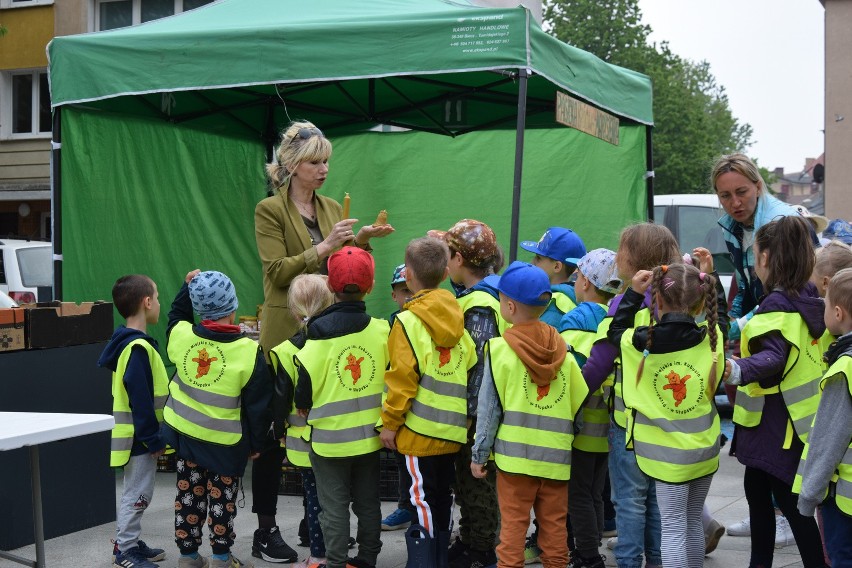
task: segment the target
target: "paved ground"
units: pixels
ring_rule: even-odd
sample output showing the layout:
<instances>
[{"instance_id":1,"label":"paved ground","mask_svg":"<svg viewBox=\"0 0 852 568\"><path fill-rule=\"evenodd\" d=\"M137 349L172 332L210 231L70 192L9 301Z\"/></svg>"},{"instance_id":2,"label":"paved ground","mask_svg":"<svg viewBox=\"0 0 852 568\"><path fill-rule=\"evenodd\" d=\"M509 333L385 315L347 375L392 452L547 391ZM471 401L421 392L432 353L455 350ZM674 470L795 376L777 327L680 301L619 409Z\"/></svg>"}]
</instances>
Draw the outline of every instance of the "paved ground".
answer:
<instances>
[{"instance_id":1,"label":"paved ground","mask_svg":"<svg viewBox=\"0 0 852 568\"><path fill-rule=\"evenodd\" d=\"M107 524L46 541L47 567L74 567L106 568L112 565L110 539L114 534L114 524ZM164 567L176 567L177 552L172 540L174 483L173 474L161 473L157 475L157 486L154 499L143 520L144 533L143 537L150 545L167 549L167 559L159 564ZM748 511L742 492L742 467L735 459L728 456L726 447L722 452L720 471L715 475L707 502L716 518L725 525L741 520ZM749 538L724 536L717 550L706 559L705 566L722 568L747 566L749 555ZM256 526L255 516L250 512L250 488L246 488L245 508L240 509L236 522L237 539L233 552L244 561L251 560L258 566L276 566L250 557L252 533ZM295 545L298 523L302 515L301 497L280 496L278 519L288 544ZM404 568L406 559L403 531L383 532L384 547L380 556L377 568ZM792 545L776 551L774 567L802 567L796 546ZM13 552L28 558L34 558L34 546L28 546ZM385 501L382 506L384 512L389 514L395 507L395 503ZM9 568L20 565L0 559L0 567ZM611 551L603 550L608 558L607 566L615 566ZM202 553L209 556L209 546L205 544ZM307 554L307 549L296 547L300 554Z\"/></svg>"}]
</instances>

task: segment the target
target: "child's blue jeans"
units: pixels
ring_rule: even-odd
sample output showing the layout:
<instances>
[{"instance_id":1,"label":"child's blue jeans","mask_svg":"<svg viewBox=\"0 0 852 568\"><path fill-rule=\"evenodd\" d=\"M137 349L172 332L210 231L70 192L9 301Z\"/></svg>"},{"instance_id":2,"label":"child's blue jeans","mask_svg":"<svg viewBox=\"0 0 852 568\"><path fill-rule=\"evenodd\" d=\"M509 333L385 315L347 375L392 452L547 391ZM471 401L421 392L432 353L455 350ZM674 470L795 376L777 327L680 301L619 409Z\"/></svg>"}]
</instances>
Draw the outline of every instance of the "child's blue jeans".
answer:
<instances>
[{"instance_id":1,"label":"child's blue jeans","mask_svg":"<svg viewBox=\"0 0 852 568\"><path fill-rule=\"evenodd\" d=\"M644 474L638 467L634 452L625 450L626 430L611 421L609 435L610 448L609 461L609 472L612 490L612 500L615 507L618 521L618 539L614 551L618 568L642 568L643 555L648 565L662 565L661 548L661 531L660 514L656 498L655 481Z\"/></svg>"}]
</instances>

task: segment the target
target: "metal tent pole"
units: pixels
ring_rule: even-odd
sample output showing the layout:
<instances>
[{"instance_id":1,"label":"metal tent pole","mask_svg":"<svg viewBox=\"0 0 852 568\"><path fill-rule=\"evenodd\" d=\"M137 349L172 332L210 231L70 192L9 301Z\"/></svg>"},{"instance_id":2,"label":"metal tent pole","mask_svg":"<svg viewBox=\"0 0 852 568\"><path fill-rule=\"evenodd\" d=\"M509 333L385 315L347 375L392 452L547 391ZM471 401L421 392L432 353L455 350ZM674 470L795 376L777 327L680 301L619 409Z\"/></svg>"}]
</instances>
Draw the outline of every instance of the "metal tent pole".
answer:
<instances>
[{"instance_id":1,"label":"metal tent pole","mask_svg":"<svg viewBox=\"0 0 852 568\"><path fill-rule=\"evenodd\" d=\"M53 242L53 265L54 269L53 300L63 300L62 273L62 233L61 208L61 107L54 108L51 150L51 238Z\"/></svg>"},{"instance_id":2,"label":"metal tent pole","mask_svg":"<svg viewBox=\"0 0 852 568\"><path fill-rule=\"evenodd\" d=\"M648 221L654 222L654 180L653 157L652 134L652 126L646 126L646 172L645 177L646 183L647 215Z\"/></svg>"},{"instance_id":3,"label":"metal tent pole","mask_svg":"<svg viewBox=\"0 0 852 568\"><path fill-rule=\"evenodd\" d=\"M525 131L527 98L527 86L529 74L529 69L519 69L518 75L519 81L518 106L518 113L516 129L516 143L512 205L509 262L516 260L518 244L521 188Z\"/></svg>"}]
</instances>

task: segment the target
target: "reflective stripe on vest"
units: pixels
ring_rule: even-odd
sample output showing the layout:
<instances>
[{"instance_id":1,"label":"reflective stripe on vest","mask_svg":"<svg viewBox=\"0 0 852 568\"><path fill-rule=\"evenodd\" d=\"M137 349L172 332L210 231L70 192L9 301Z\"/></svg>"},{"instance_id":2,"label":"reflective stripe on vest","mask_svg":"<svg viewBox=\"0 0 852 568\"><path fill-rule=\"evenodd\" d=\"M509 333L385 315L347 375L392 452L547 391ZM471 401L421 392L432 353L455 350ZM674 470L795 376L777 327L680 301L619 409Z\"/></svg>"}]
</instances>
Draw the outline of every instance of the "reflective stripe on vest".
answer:
<instances>
[{"instance_id":1,"label":"reflective stripe on vest","mask_svg":"<svg viewBox=\"0 0 852 568\"><path fill-rule=\"evenodd\" d=\"M153 383L154 411L158 422L163 422L163 407L168 395L168 376L162 360L159 354L152 344L143 338L139 338L130 342L124 347L117 360L116 371L112 373L113 414L116 424L111 433L111 443L110 466L117 467L124 466L129 461L135 433L128 393L124 384L123 380L133 347L138 345L144 349L152 371Z\"/></svg>"},{"instance_id":2,"label":"reflective stripe on vest","mask_svg":"<svg viewBox=\"0 0 852 568\"><path fill-rule=\"evenodd\" d=\"M607 404L610 394L611 386L603 385L590 395L581 410L582 423L579 431L575 436L573 443L574 448L589 452L600 453L605 453L609 451L608 441L609 425L609 410ZM575 351L588 358L597 335L597 331L573 330L564 330L560 335L565 339L571 350ZM606 305L601 305L606 311Z\"/></svg>"},{"instance_id":3,"label":"reflective stripe on vest","mask_svg":"<svg viewBox=\"0 0 852 568\"><path fill-rule=\"evenodd\" d=\"M574 434L574 419L588 394L588 389L575 359L570 355L566 357L555 378L548 386L540 387L533 383L526 368L521 360L502 338L492 338L487 343L492 377L503 411L503 418L497 430L494 446L495 463L502 471L555 480L568 480L570 476L571 452Z\"/></svg>"},{"instance_id":4,"label":"reflective stripe on vest","mask_svg":"<svg viewBox=\"0 0 852 568\"><path fill-rule=\"evenodd\" d=\"M755 427L760 423L765 396L781 392L795 431L802 442L806 442L819 401L819 383L824 371L822 360L821 346L825 341L821 338L814 339L810 336L807 325L798 312L769 312L755 314L742 330L741 349L743 358L750 356L750 341L772 332L780 332L791 348L788 356L780 385L764 390L756 382L738 387L735 402L733 422L745 427Z\"/></svg>"},{"instance_id":5,"label":"reflective stripe on vest","mask_svg":"<svg viewBox=\"0 0 852 568\"><path fill-rule=\"evenodd\" d=\"M626 409L622 394L622 381L621 356L619 355L614 363L614 367L612 375L613 386L612 387L612 405L613 421L622 428L627 428L627 422ZM634 328L649 325L650 321L650 311L646 307L641 309L634 315ZM596 341L602 340L608 341L607 334L612 320L612 316L606 316L600 326L599 325Z\"/></svg>"},{"instance_id":6,"label":"reflective stripe on vest","mask_svg":"<svg viewBox=\"0 0 852 568\"><path fill-rule=\"evenodd\" d=\"M474 307L482 307L490 309L494 313L499 333L501 336L510 325L503 318L500 313L500 307L499 300L487 292L480 290L476 290L457 298L463 313Z\"/></svg>"},{"instance_id":7,"label":"reflective stripe on vest","mask_svg":"<svg viewBox=\"0 0 852 568\"><path fill-rule=\"evenodd\" d=\"M299 467L310 467L309 454L310 444L304 440L301 436L310 437L305 433L306 423L305 418L299 415L294 403L287 420L285 443L285 449L287 460L293 465ZM270 350L270 359L276 375L279 369L283 369L291 379L294 391L297 381L297 370L294 359L299 350L289 339Z\"/></svg>"},{"instance_id":8,"label":"reflective stripe on vest","mask_svg":"<svg viewBox=\"0 0 852 568\"><path fill-rule=\"evenodd\" d=\"M852 439L831 480L835 485L835 504L847 515L852 516ZM852 355L843 354L831 365L825 374L825 378L820 383L820 392L824 389L825 381L838 375L842 376L852 397ZM796 494L801 492L802 477L807 459L810 444L806 442L794 481L793 490Z\"/></svg>"},{"instance_id":9,"label":"reflective stripe on vest","mask_svg":"<svg viewBox=\"0 0 852 568\"><path fill-rule=\"evenodd\" d=\"M215 444L229 446L237 445L242 438L241 409L241 392L251 377L256 364L259 347L251 338L241 336L230 342L215 341L196 335L191 324L182 320L171 329L168 344L168 354L176 366L176 373L169 385L170 396L164 410L164 421L177 431L187 436Z\"/></svg>"},{"instance_id":10,"label":"reflective stripe on vest","mask_svg":"<svg viewBox=\"0 0 852 568\"><path fill-rule=\"evenodd\" d=\"M419 317L408 311L402 311L397 317L413 350L421 376L416 395L405 418L405 426L418 434L462 444L467 440L467 372L476 362L475 345L466 330L457 345L450 348L437 347Z\"/></svg>"},{"instance_id":11,"label":"reflective stripe on vest","mask_svg":"<svg viewBox=\"0 0 852 568\"><path fill-rule=\"evenodd\" d=\"M638 466L649 477L669 483L682 483L714 473L718 468L720 423L713 398L724 369L724 351L721 330L717 330L719 338L717 342L715 376L710 376L714 357L707 334L697 346L680 351L661 354L650 353L645 358L641 378L637 384L636 377L644 355L633 346L634 329L629 329L621 337L621 353L623 368L623 398L628 409L628 448L632 441Z\"/></svg>"},{"instance_id":12,"label":"reflective stripe on vest","mask_svg":"<svg viewBox=\"0 0 852 568\"><path fill-rule=\"evenodd\" d=\"M552 303L555 304L556 308L564 314L576 308L577 304L572 300L570 296L560 291L552 290Z\"/></svg>"},{"instance_id":13,"label":"reflective stripe on vest","mask_svg":"<svg viewBox=\"0 0 852 568\"><path fill-rule=\"evenodd\" d=\"M377 451L382 447L375 426L381 415L381 399L389 356L387 344L389 325L386 320L371 318L370 323L361 331L335 337L308 340L296 356L297 365L303 366L311 380L313 405L307 418L311 448L317 455L325 457L342 457L363 455Z\"/></svg>"}]
</instances>

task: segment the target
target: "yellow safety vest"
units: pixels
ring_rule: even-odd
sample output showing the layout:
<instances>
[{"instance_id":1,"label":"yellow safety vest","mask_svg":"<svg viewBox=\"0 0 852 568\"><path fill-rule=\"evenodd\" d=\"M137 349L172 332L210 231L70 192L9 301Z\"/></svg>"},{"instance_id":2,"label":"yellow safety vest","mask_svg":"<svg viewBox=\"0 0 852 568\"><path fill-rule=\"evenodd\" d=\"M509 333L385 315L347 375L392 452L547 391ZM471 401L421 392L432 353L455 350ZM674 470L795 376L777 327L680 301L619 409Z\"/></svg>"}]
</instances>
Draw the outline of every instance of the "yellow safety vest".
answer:
<instances>
[{"instance_id":1,"label":"yellow safety vest","mask_svg":"<svg viewBox=\"0 0 852 568\"><path fill-rule=\"evenodd\" d=\"M619 353L614 363L614 367L610 378L612 386L610 407L612 412L614 422L619 426L626 429L627 425L627 418L625 404L622 395L622 370L621 357ZM634 315L634 328L649 325L651 318L649 308L643 307ZM612 316L606 316L599 327L595 341L608 341L607 334L612 321Z\"/></svg>"},{"instance_id":2,"label":"yellow safety vest","mask_svg":"<svg viewBox=\"0 0 852 568\"><path fill-rule=\"evenodd\" d=\"M607 402L610 396L611 387L606 381L599 388L590 395L581 409L582 425L573 442L573 447L587 452L604 453L608 452L609 413ZM565 330L560 334L566 341L570 350L575 351L588 358L598 332L579 330Z\"/></svg>"},{"instance_id":3,"label":"yellow safety vest","mask_svg":"<svg viewBox=\"0 0 852 568\"><path fill-rule=\"evenodd\" d=\"M570 479L571 453L574 435L574 420L589 392L578 365L572 356L567 355L555 378L547 387L539 387L532 381L526 368L520 359L503 338L493 338L487 343L493 380L503 411L503 416L497 431L493 450L497 467L506 472L562 481Z\"/></svg>"},{"instance_id":4,"label":"yellow safety vest","mask_svg":"<svg viewBox=\"0 0 852 568\"><path fill-rule=\"evenodd\" d=\"M133 347L138 345L144 348L149 359L153 380L154 409L158 423L163 421L163 409L168 393L168 376L160 355L151 343L144 339L138 338L127 344L123 349L117 361L116 370L112 375L113 413L115 424L111 436L111 444L110 467L119 467L128 463L132 449L134 434L134 427L128 394L123 380ZM175 450L167 449L168 454Z\"/></svg>"},{"instance_id":5,"label":"yellow safety vest","mask_svg":"<svg viewBox=\"0 0 852 568\"><path fill-rule=\"evenodd\" d=\"M173 327L169 336L167 352L170 358L176 365L176 372L169 386L170 395L164 409L164 421L177 431L187 436L218 445L231 446L238 444L243 436L241 420L241 392L251 377L256 364L259 347L252 339L242 336L231 342L219 342L196 335L190 322L181 321Z\"/></svg>"},{"instance_id":6,"label":"yellow safety vest","mask_svg":"<svg viewBox=\"0 0 852 568\"><path fill-rule=\"evenodd\" d=\"M552 294L551 302L555 304L556 308L564 314L576 308L577 304L572 300L570 296L561 291L551 290Z\"/></svg>"},{"instance_id":7,"label":"yellow safety vest","mask_svg":"<svg viewBox=\"0 0 852 568\"><path fill-rule=\"evenodd\" d=\"M390 326L386 320L371 318L370 324L360 332L325 339L309 339L296 356L296 364L303 366L311 380L313 405L306 420L311 430L303 432L303 439L309 434L312 451L323 457L342 457L363 455L380 450L382 446L375 426L381 415L381 399L384 386L384 376L389 360L387 341Z\"/></svg>"},{"instance_id":8,"label":"yellow safety vest","mask_svg":"<svg viewBox=\"0 0 852 568\"><path fill-rule=\"evenodd\" d=\"M474 366L477 360L473 341L466 330L458 343L451 348L438 348L419 317L409 311L404 311L397 316L415 355L420 375L417 393L405 418L405 427L421 435L462 444L467 441L467 371Z\"/></svg>"},{"instance_id":9,"label":"yellow safety vest","mask_svg":"<svg viewBox=\"0 0 852 568\"><path fill-rule=\"evenodd\" d=\"M480 290L475 290L461 297L457 298L463 313L474 307L482 307L490 309L494 314L497 323L498 333L502 336L510 325L504 320L500 313L500 305L499 300L487 292Z\"/></svg>"},{"instance_id":10,"label":"yellow safety vest","mask_svg":"<svg viewBox=\"0 0 852 568\"><path fill-rule=\"evenodd\" d=\"M719 457L720 420L713 400L715 388L720 383L724 368L724 348L720 329L715 353L717 361L715 377L710 376L713 358L708 335L698 345L681 351L662 354L649 353L645 359L640 383L635 378L644 355L633 346L634 329L630 329L621 336L621 352L624 374L623 395L628 411L627 446L633 446L639 468L649 477L669 483L682 483L714 473L718 469Z\"/></svg>"},{"instance_id":11,"label":"yellow safety vest","mask_svg":"<svg viewBox=\"0 0 852 568\"><path fill-rule=\"evenodd\" d=\"M825 342L826 331L822 338L812 338L805 322L798 312L769 312L755 314L741 331L741 350L743 358L750 356L750 341L774 331L780 332L787 343L791 346L780 385L765 389L756 382L739 386L736 393L733 421L740 426L753 427L759 425L766 395L781 393L793 424L788 426L788 441L792 436L790 429L794 430L802 442L806 442L819 401L819 383L825 369L822 359L822 347Z\"/></svg>"},{"instance_id":12,"label":"yellow safety vest","mask_svg":"<svg viewBox=\"0 0 852 568\"><path fill-rule=\"evenodd\" d=\"M830 481L835 484L835 504L847 515L852 516L852 440L850 440L849 446ZM820 384L820 389L822 392L826 380L841 373L852 397L852 356L843 354L829 368ZM809 443L805 443L805 445L794 481L793 488L794 493L800 493L804 468L809 450Z\"/></svg>"},{"instance_id":13,"label":"yellow safety vest","mask_svg":"<svg viewBox=\"0 0 852 568\"><path fill-rule=\"evenodd\" d=\"M285 449L287 460L293 465L299 467L311 467L309 459L309 451L310 445L301 437L305 434L306 424L306 419L298 414L294 403L288 416L285 443ZM297 369L294 359L299 350L289 339L270 350L270 360L274 371L277 375L278 370L283 368L292 381L294 391L297 383Z\"/></svg>"}]
</instances>

